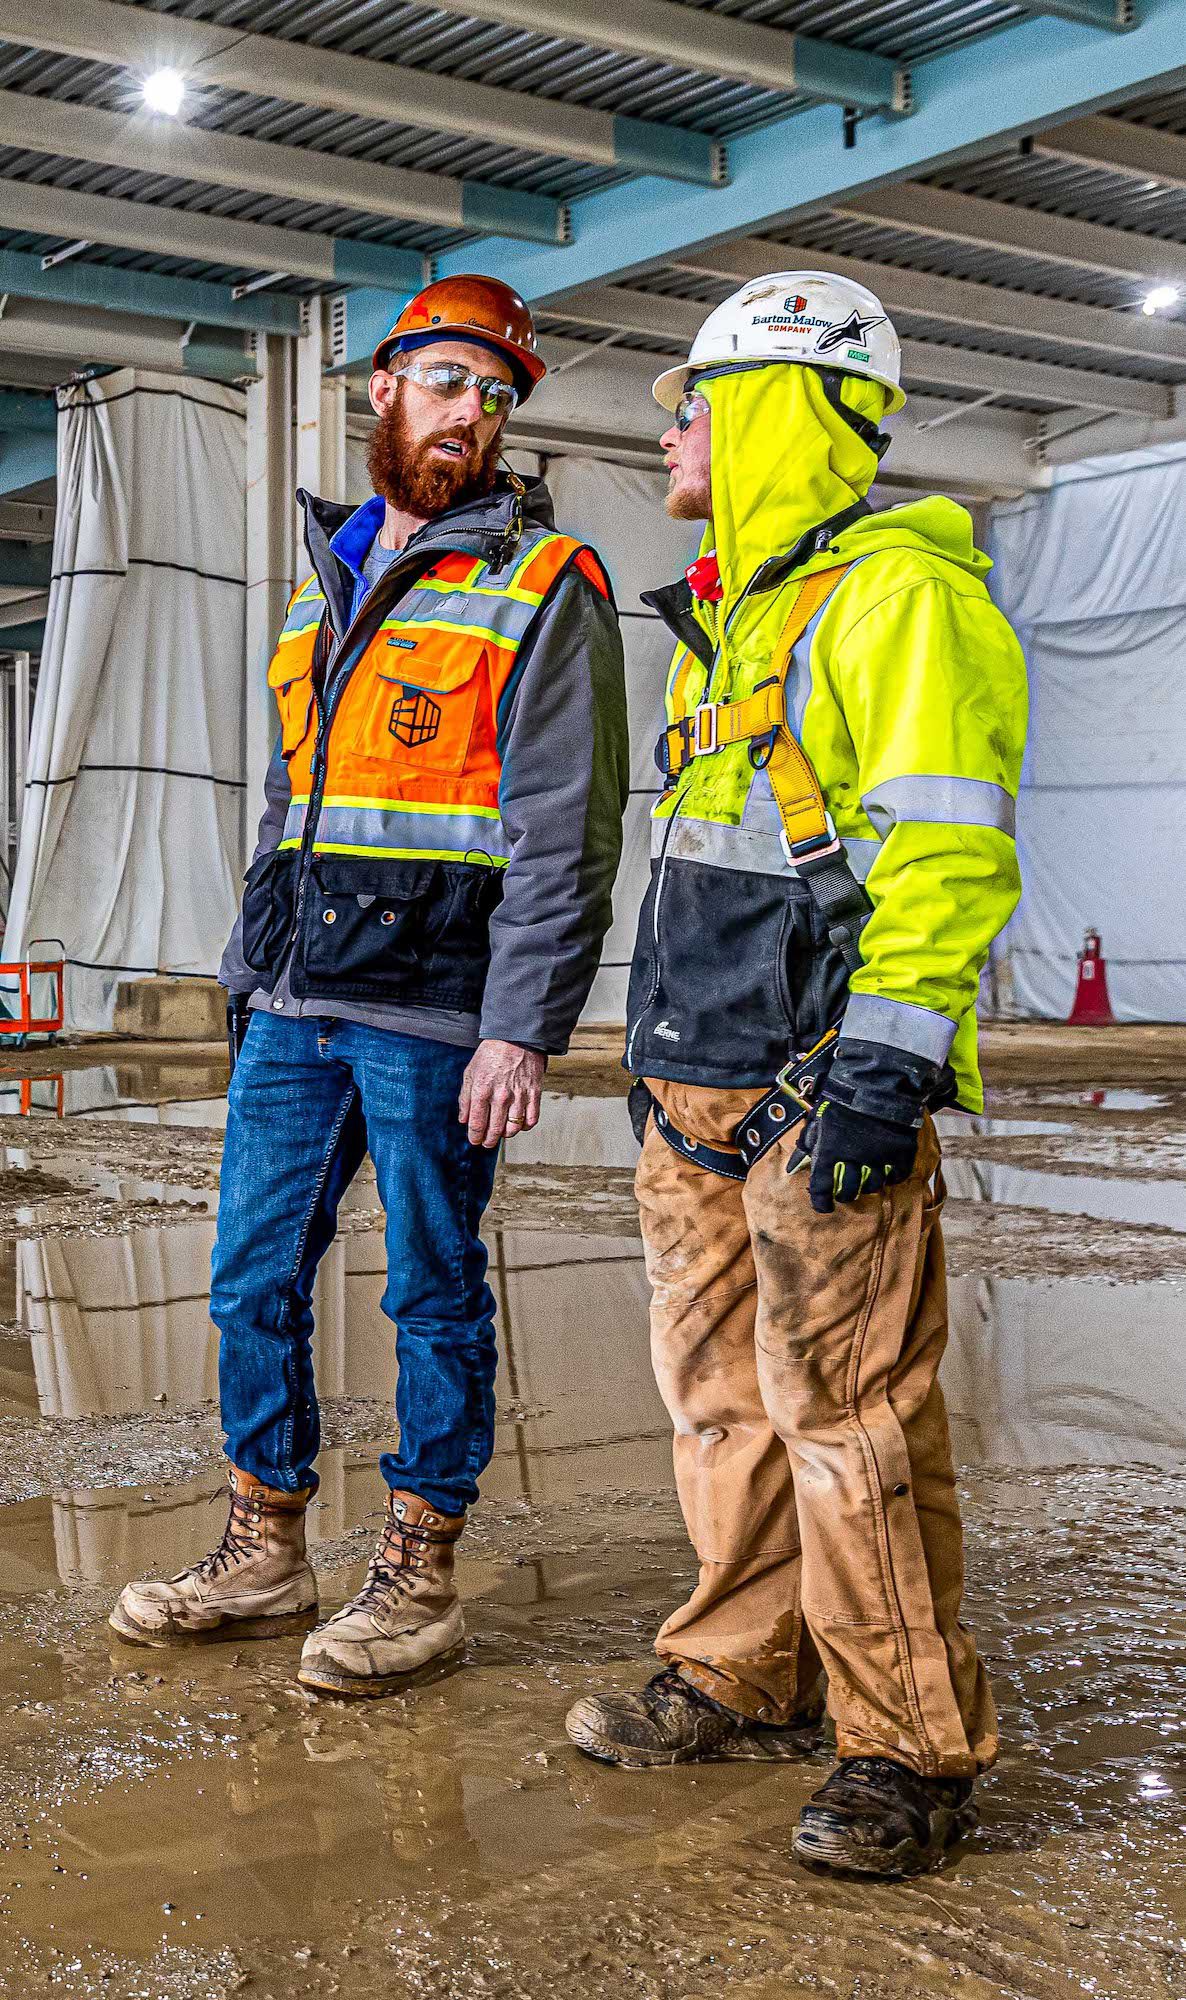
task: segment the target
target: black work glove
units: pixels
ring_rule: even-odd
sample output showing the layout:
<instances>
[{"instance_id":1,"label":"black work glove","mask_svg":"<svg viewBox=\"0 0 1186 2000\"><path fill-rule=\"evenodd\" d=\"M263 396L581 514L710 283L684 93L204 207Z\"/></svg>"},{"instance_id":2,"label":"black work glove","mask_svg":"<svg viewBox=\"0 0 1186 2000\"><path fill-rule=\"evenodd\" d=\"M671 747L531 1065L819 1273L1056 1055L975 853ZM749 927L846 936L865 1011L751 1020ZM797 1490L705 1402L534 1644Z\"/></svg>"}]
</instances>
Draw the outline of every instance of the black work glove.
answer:
<instances>
[{"instance_id":1,"label":"black work glove","mask_svg":"<svg viewBox=\"0 0 1186 2000\"><path fill-rule=\"evenodd\" d=\"M819 1213L833 1213L836 1201L851 1203L863 1196L907 1179L917 1158L918 1128L898 1125L825 1097L811 1112L799 1140L799 1148L810 1156L809 1193L812 1208Z\"/></svg>"},{"instance_id":2,"label":"black work glove","mask_svg":"<svg viewBox=\"0 0 1186 2000\"><path fill-rule=\"evenodd\" d=\"M228 994L226 1013L228 1050L230 1071L233 1075L250 1020L249 994Z\"/></svg>"}]
</instances>

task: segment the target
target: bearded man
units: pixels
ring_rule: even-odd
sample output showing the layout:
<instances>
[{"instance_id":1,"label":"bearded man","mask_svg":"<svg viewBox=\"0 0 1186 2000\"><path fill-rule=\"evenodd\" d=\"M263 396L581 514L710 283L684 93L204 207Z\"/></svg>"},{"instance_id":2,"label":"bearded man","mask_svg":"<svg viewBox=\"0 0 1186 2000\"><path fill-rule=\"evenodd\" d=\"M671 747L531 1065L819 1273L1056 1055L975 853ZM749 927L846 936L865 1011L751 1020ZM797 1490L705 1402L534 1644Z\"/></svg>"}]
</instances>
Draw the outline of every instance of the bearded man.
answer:
<instances>
[{"instance_id":1,"label":"bearded man","mask_svg":"<svg viewBox=\"0 0 1186 2000\"><path fill-rule=\"evenodd\" d=\"M431 285L407 306L376 351L369 397L378 416L368 460L375 495L354 511L301 493L312 575L293 595L268 676L280 709L281 735L266 778L266 806L237 924L223 961L233 1065L210 1307L221 1334L220 1391L230 1478L230 1519L217 1549L177 1577L128 1584L110 1619L122 1638L155 1646L209 1637L272 1636L315 1624L318 1590L305 1554L304 1511L317 1486L318 1418L312 1355L314 1273L334 1235L339 1204L369 1148L385 1212L388 1278L382 1307L396 1326L398 1447L379 1460L388 1491L384 1525L361 1593L306 1639L298 1679L319 1692L374 1694L461 1652L465 1625L452 1577L454 1548L492 1452L496 1345L481 1226L501 1140L536 1125L548 1055L564 1051L591 986L608 923L629 779L624 674L618 619L601 563L589 548L556 533L546 486L497 469L506 419L546 372L524 301L497 280L462 276Z\"/></svg>"}]
</instances>

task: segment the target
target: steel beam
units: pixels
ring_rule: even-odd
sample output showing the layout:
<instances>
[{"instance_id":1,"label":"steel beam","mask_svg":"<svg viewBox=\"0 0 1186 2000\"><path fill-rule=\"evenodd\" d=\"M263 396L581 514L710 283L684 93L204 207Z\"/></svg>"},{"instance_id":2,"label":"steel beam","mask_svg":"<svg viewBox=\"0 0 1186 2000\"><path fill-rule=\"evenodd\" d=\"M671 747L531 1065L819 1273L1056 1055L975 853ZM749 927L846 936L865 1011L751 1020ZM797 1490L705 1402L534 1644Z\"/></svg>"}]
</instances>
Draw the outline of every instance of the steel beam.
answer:
<instances>
[{"instance_id":1,"label":"steel beam","mask_svg":"<svg viewBox=\"0 0 1186 2000\"><path fill-rule=\"evenodd\" d=\"M1037 136L1032 143L1033 155L1087 166L1118 177L1144 182L1154 181L1163 187L1186 189L1186 138L1180 134L1158 131L1121 118L1096 116L1074 121Z\"/></svg>"},{"instance_id":2,"label":"steel beam","mask_svg":"<svg viewBox=\"0 0 1186 2000\"><path fill-rule=\"evenodd\" d=\"M1096 371L1034 362L908 339L902 343L904 379L908 382L981 393L988 392L1027 401L1129 412L1163 419L1171 413L1171 392L1163 386ZM679 348L689 346L707 311L703 304L616 287L600 287L583 292L559 309L565 316L584 325L626 331L666 341Z\"/></svg>"},{"instance_id":3,"label":"steel beam","mask_svg":"<svg viewBox=\"0 0 1186 2000\"><path fill-rule=\"evenodd\" d=\"M495 238L482 245L483 261L537 304L582 286L666 263L678 248L784 225L794 214L819 211L864 190L957 163L1067 118L1186 82L1186 0L1142 0L1140 21L1128 35L1104 38L1086 26L1047 18L1025 20L982 42L968 42L921 65L914 76L915 112L910 119L867 119L858 126L855 147L845 148L840 121L828 106L807 110L730 140L730 183L694 201L654 178L597 193L573 205L574 243L567 250L534 249ZM366 326L382 314L371 294L351 296L348 315ZM474 247L442 253L437 265L444 276L472 266ZM362 354L350 326L344 343L351 357Z\"/></svg>"},{"instance_id":4,"label":"steel beam","mask_svg":"<svg viewBox=\"0 0 1186 2000\"><path fill-rule=\"evenodd\" d=\"M575 12L569 0L443 0L442 11L501 23L615 52L638 54L686 69L746 82L760 89L807 95L845 105L905 112L910 108L909 74L889 59L829 42L667 0L583 0Z\"/></svg>"},{"instance_id":5,"label":"steel beam","mask_svg":"<svg viewBox=\"0 0 1186 2000\"><path fill-rule=\"evenodd\" d=\"M57 410L53 394L39 394L3 388L0 392L0 431L16 430L56 434Z\"/></svg>"},{"instance_id":6,"label":"steel beam","mask_svg":"<svg viewBox=\"0 0 1186 2000\"><path fill-rule=\"evenodd\" d=\"M186 325L145 319L130 312L94 311L79 307L68 314L42 301L11 302L0 320L0 353L44 358L60 365L54 371L63 375L83 365L100 364L215 375L220 379L237 380L253 376L256 366L248 350L214 349L205 343L183 343ZM0 291L3 287L2 262L0 258Z\"/></svg>"},{"instance_id":7,"label":"steel beam","mask_svg":"<svg viewBox=\"0 0 1186 2000\"><path fill-rule=\"evenodd\" d=\"M1018 0L1018 4L1027 12L1052 15L1068 21L1114 32L1127 32L1135 25L1136 16L1134 0Z\"/></svg>"},{"instance_id":8,"label":"steel beam","mask_svg":"<svg viewBox=\"0 0 1186 2000\"><path fill-rule=\"evenodd\" d=\"M12 494L54 477L56 472L56 440L40 432L13 431L0 435L0 495Z\"/></svg>"},{"instance_id":9,"label":"steel beam","mask_svg":"<svg viewBox=\"0 0 1186 2000\"><path fill-rule=\"evenodd\" d=\"M301 330L300 300L289 296L256 295L235 302L226 287L206 282L174 278L81 261L44 272L39 256L0 249L0 294L20 299L46 300L60 307L100 308L147 317L235 329L296 334Z\"/></svg>"},{"instance_id":10,"label":"steel beam","mask_svg":"<svg viewBox=\"0 0 1186 2000\"><path fill-rule=\"evenodd\" d=\"M1055 300L970 281L917 272L812 248L749 238L702 250L677 252L671 261L674 269L739 285L777 269L814 268L822 261L828 270L870 288L891 313L906 314L1001 334L1046 340L1077 351L1186 367L1186 325L1170 319Z\"/></svg>"},{"instance_id":11,"label":"steel beam","mask_svg":"<svg viewBox=\"0 0 1186 2000\"><path fill-rule=\"evenodd\" d=\"M45 621L41 620L6 628L0 625L0 652L22 654L40 654L43 649L45 633Z\"/></svg>"},{"instance_id":12,"label":"steel beam","mask_svg":"<svg viewBox=\"0 0 1186 2000\"><path fill-rule=\"evenodd\" d=\"M0 540L0 586L41 591L48 587L51 571L51 545L46 542L26 543L10 540Z\"/></svg>"},{"instance_id":13,"label":"steel beam","mask_svg":"<svg viewBox=\"0 0 1186 2000\"><path fill-rule=\"evenodd\" d=\"M129 116L99 108L0 90L0 145L249 191L306 203L338 204L367 214L439 224L443 227L501 229L509 238L561 244L567 239L567 212L560 203L529 194L272 143L206 129L141 112Z\"/></svg>"},{"instance_id":14,"label":"steel beam","mask_svg":"<svg viewBox=\"0 0 1186 2000\"><path fill-rule=\"evenodd\" d=\"M1186 284L1186 247L1123 230L936 187L908 183L847 199L838 212L870 223L904 228L920 236L1019 255L1080 271L1154 282L1173 279ZM1067 306L1068 315L1079 308Z\"/></svg>"},{"instance_id":15,"label":"steel beam","mask_svg":"<svg viewBox=\"0 0 1186 2000\"><path fill-rule=\"evenodd\" d=\"M518 148L712 186L724 177L724 148L704 134L634 119L310 45L119 4L119 0L4 0L3 36L7 41L125 68L139 76L163 65L200 76L201 83L383 121L488 140Z\"/></svg>"},{"instance_id":16,"label":"steel beam","mask_svg":"<svg viewBox=\"0 0 1186 2000\"><path fill-rule=\"evenodd\" d=\"M302 278L339 283L417 285L425 267L421 255L390 247L207 215L187 210L81 193L77 189L8 180L0 181L0 225L51 237L84 234L97 242L145 252L255 270L274 270Z\"/></svg>"}]
</instances>

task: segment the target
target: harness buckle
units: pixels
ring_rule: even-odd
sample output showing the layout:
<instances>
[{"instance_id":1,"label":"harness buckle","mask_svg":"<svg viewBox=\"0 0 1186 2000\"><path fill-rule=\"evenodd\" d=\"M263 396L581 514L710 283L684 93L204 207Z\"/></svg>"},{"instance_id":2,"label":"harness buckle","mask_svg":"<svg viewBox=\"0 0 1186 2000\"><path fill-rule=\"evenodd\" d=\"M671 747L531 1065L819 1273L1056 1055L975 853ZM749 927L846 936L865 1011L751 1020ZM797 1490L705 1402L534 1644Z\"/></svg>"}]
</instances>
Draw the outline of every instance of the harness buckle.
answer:
<instances>
[{"instance_id":1,"label":"harness buckle","mask_svg":"<svg viewBox=\"0 0 1186 2000\"><path fill-rule=\"evenodd\" d=\"M705 702L696 708L691 718L691 731L690 754L694 757L714 753L718 747L718 704ZM708 741L703 741L702 726L702 718L709 717L708 734Z\"/></svg>"},{"instance_id":2,"label":"harness buckle","mask_svg":"<svg viewBox=\"0 0 1186 2000\"><path fill-rule=\"evenodd\" d=\"M842 852L842 845L829 811L825 807L826 833L793 843L789 841L785 829L780 829L780 842L785 859L790 867L797 870L801 866Z\"/></svg>"}]
</instances>

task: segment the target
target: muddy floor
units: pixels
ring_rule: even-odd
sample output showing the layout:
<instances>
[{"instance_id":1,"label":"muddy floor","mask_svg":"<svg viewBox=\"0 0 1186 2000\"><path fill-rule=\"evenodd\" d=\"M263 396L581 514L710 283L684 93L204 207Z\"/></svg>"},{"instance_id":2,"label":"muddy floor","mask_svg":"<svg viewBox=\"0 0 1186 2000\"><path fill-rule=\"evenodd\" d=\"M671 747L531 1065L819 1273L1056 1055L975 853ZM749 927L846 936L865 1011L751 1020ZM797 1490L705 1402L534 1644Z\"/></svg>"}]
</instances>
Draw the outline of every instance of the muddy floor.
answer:
<instances>
[{"instance_id":1,"label":"muddy floor","mask_svg":"<svg viewBox=\"0 0 1186 2000\"><path fill-rule=\"evenodd\" d=\"M968 1605L1001 1701L1006 1754L982 1790L981 1828L924 1883L869 1888L804 1876L789 1860L789 1830L827 1764L624 1774L586 1763L564 1741L563 1712L579 1690L645 1678L654 1626L689 1588L693 1567L671 1494L668 1426L646 1362L646 1286L629 1185L635 1152L608 1046L592 1038L553 1075L544 1123L508 1149L488 1230L503 1352L496 1455L458 1563L471 1637L463 1669L381 1704L320 1703L293 1684L299 1640L141 1654L116 1642L104 1619L121 1581L195 1560L222 1527L215 1354L206 1306L226 1068L215 1050L41 1050L0 1075L0 1994L125 1995L127 2000L384 1994L398 2000L709 2000L709 1996L1004 2000L1186 2000L1186 1087L1180 1035L1121 1031L1113 1041L1010 1028L993 1034L987 1116L945 1121L953 1327L944 1367L968 1522ZM376 1452L391 1439L391 1337L378 1305L385 1256L374 1180L363 1170L318 1281L318 1371L326 1444L312 1530L325 1607L356 1586L383 1501Z\"/></svg>"}]
</instances>

